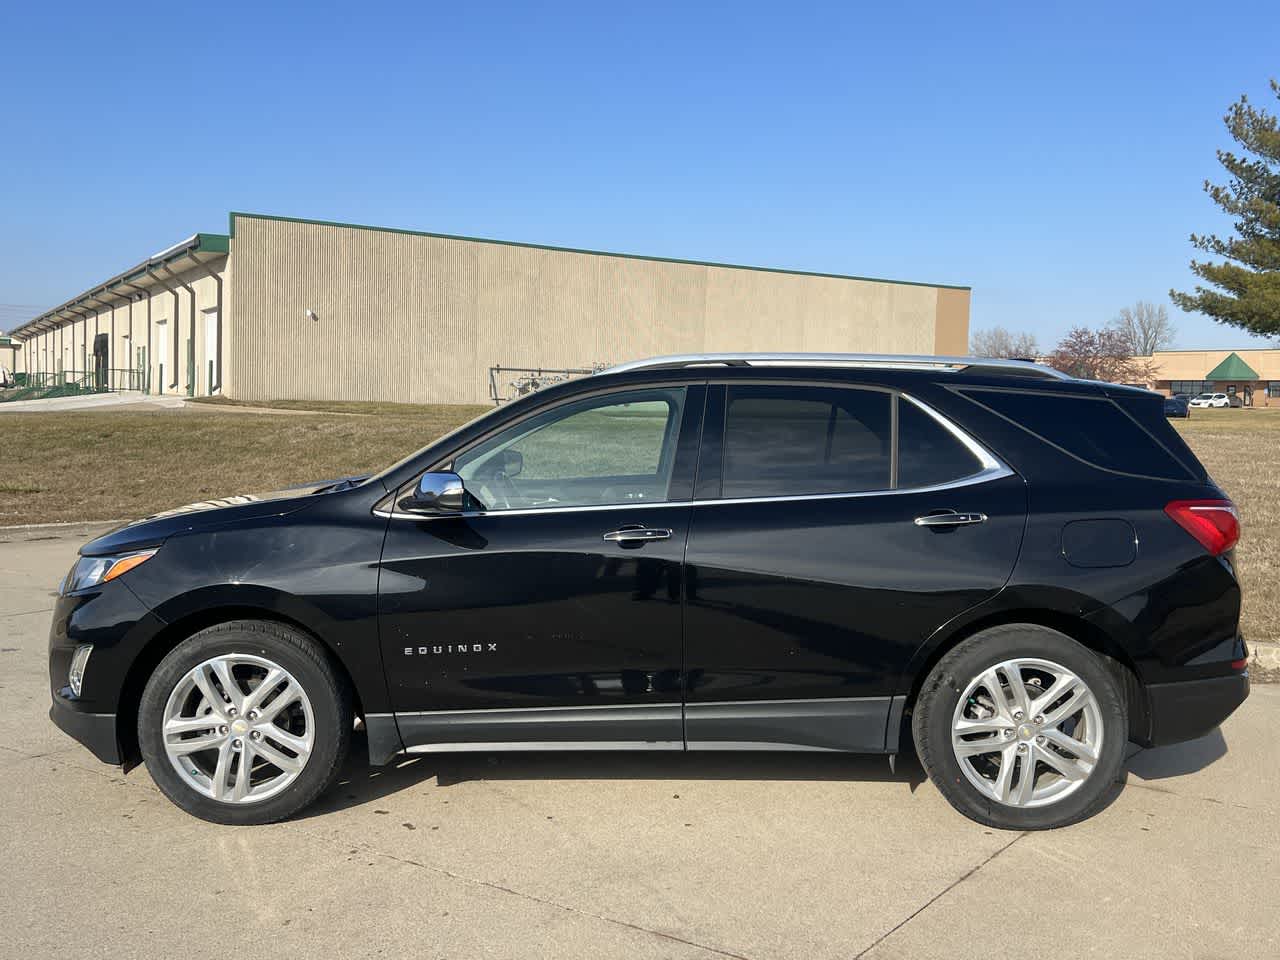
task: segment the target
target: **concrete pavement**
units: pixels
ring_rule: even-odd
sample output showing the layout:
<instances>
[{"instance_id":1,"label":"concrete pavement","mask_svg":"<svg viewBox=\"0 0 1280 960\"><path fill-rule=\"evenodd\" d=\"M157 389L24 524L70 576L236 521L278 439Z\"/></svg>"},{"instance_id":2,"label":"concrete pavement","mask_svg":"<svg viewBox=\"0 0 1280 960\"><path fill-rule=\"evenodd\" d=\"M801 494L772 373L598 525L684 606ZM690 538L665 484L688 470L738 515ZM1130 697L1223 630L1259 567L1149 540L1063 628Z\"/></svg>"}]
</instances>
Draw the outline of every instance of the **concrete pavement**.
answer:
<instances>
[{"instance_id":1,"label":"concrete pavement","mask_svg":"<svg viewBox=\"0 0 1280 960\"><path fill-rule=\"evenodd\" d=\"M44 399L12 401L0 403L0 413L45 413L75 411L93 411L110 410L126 407L134 409L181 409L186 401L179 396L150 395L129 391L130 392L93 393Z\"/></svg>"},{"instance_id":2,"label":"concrete pavement","mask_svg":"<svg viewBox=\"0 0 1280 960\"><path fill-rule=\"evenodd\" d=\"M258 954L296 957L711 958L1195 957L1280 957L1280 758L1272 734L1280 723L1280 687L1262 685L1220 732L1189 745L1136 753L1111 805L1090 822L1047 834L1001 833L971 823L952 811L911 762L891 776L883 759L801 754L657 755L541 754L422 757L376 771L352 763L339 785L297 821L261 828L220 827L191 819L161 797L142 768L122 777L50 725L44 651L53 591L90 528L0 530L0 853L8 884L0 905L0 958L72 956L216 958Z\"/></svg>"}]
</instances>

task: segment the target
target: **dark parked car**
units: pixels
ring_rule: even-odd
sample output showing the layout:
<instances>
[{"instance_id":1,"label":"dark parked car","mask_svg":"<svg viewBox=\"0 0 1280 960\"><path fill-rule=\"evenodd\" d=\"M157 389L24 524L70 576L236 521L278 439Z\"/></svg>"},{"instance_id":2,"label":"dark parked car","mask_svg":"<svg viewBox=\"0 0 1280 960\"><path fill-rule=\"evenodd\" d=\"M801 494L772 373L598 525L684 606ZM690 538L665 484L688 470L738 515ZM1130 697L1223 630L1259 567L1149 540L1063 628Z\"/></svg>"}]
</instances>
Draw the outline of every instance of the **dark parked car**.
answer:
<instances>
[{"instance_id":1,"label":"dark parked car","mask_svg":"<svg viewBox=\"0 0 1280 960\"><path fill-rule=\"evenodd\" d=\"M1037 829L1071 823L1099 810L1122 767L1127 741L1160 745L1205 735L1244 701L1249 688L1232 549L1239 533L1235 509L1163 416L1156 393L1078 380L1029 363L937 358L710 355L642 361L540 391L474 421L377 475L195 505L124 526L85 545L59 593L49 649L54 720L107 763L145 762L159 787L184 810L218 823L262 823L293 815L334 782L358 727L375 765L407 752L573 749L915 751L940 790L964 815L998 828Z\"/></svg>"},{"instance_id":2,"label":"dark parked car","mask_svg":"<svg viewBox=\"0 0 1280 960\"><path fill-rule=\"evenodd\" d=\"M1185 397L1176 395L1164 398L1163 405L1163 409L1166 417L1173 418L1188 418L1190 414L1189 400Z\"/></svg>"}]
</instances>

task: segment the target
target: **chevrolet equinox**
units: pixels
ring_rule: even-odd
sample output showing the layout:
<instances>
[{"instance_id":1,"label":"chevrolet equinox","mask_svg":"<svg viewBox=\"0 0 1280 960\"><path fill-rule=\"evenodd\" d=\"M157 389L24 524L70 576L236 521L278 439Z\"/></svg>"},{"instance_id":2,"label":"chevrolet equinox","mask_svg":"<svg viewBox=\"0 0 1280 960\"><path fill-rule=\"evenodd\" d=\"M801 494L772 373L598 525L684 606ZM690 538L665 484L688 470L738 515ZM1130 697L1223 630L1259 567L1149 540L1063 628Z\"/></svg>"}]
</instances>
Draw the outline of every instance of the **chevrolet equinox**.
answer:
<instances>
[{"instance_id":1,"label":"chevrolet equinox","mask_svg":"<svg viewBox=\"0 0 1280 960\"><path fill-rule=\"evenodd\" d=\"M364 730L371 764L419 752L564 749L914 751L939 790L958 811L988 826L1024 830L1068 825L1100 810L1121 772L1127 741L1161 745L1205 735L1245 700L1249 687L1233 553L1239 530L1236 510L1164 417L1160 396L1140 389L1078 380L1034 363L966 358L721 354L649 359L545 389L482 416L379 474L191 505L127 524L84 545L60 589L49 644L53 720L105 762L130 766L142 760L162 792L191 815L222 823L259 824L294 815L336 780L355 730Z\"/></svg>"}]
</instances>

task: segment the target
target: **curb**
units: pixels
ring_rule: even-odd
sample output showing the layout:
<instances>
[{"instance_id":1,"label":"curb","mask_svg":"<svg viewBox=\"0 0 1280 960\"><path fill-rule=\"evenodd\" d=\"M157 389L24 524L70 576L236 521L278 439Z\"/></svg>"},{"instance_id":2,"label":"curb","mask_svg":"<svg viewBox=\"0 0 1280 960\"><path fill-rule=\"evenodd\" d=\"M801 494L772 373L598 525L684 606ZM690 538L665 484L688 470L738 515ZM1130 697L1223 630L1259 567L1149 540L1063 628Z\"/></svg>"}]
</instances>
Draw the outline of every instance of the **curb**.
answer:
<instances>
[{"instance_id":1,"label":"curb","mask_svg":"<svg viewBox=\"0 0 1280 960\"><path fill-rule=\"evenodd\" d=\"M131 522L125 519L107 519L99 520L70 521L0 526L0 532L57 528L94 526L112 524L118 525Z\"/></svg>"}]
</instances>

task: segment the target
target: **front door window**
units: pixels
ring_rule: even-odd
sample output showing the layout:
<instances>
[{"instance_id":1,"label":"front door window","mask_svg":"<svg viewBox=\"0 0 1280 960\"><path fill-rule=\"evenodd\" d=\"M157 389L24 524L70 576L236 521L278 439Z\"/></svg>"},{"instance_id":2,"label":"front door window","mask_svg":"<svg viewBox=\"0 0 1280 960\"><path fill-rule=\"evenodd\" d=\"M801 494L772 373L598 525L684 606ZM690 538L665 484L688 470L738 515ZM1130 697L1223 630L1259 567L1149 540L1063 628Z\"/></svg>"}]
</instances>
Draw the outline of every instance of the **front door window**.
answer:
<instances>
[{"instance_id":1,"label":"front door window","mask_svg":"<svg viewBox=\"0 0 1280 960\"><path fill-rule=\"evenodd\" d=\"M455 458L454 469L483 510L498 510L661 502L667 499L685 396L684 387L613 394L558 407L518 424L481 443Z\"/></svg>"}]
</instances>

